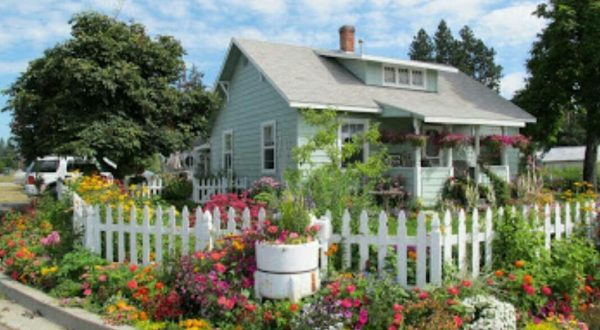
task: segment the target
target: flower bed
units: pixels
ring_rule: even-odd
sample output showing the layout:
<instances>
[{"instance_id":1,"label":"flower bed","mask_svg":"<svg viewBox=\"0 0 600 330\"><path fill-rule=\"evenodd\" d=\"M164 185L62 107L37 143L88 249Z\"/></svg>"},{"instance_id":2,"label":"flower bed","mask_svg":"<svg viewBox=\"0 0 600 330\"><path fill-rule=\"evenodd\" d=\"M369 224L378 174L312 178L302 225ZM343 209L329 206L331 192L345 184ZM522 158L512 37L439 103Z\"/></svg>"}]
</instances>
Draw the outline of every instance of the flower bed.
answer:
<instances>
[{"instance_id":1,"label":"flower bed","mask_svg":"<svg viewBox=\"0 0 600 330\"><path fill-rule=\"evenodd\" d=\"M576 321L600 302L599 254L581 239L558 242L552 248L552 256L539 251L537 237L524 235L523 220L498 225L499 236L494 251L502 259L495 260L496 270L475 281L448 276L443 287L406 291L389 278L376 278L368 274L333 273L316 294L297 303L286 301L258 301L254 294L255 242L266 239L287 241L295 239L288 234L281 238L282 233L274 222L267 222L265 234L256 225L237 236L230 236L216 241L214 250L181 257L165 262L164 267L154 264L144 267L127 264L109 263L100 257L84 250L72 248L67 226L60 225L69 219L69 206L48 201L26 214L9 213L0 223L0 268L14 279L41 289L64 300L64 304L80 306L102 314L107 321L116 324L127 323L145 329L436 329L484 328L490 324L502 324L498 328L510 329L511 325L530 328L562 322L569 326L585 328ZM502 309L501 317L492 315L486 308L488 303ZM333 248L327 254L341 253ZM255 203L247 198L244 205Z\"/></svg>"}]
</instances>

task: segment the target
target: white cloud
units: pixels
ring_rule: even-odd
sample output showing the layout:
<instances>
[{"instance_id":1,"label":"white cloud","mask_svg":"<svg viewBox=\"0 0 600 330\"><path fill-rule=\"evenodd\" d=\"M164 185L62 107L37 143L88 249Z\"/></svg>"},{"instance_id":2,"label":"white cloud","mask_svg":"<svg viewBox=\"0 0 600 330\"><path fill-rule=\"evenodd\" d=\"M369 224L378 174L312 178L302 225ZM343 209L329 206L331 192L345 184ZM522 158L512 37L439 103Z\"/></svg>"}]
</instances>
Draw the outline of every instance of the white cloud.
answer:
<instances>
[{"instance_id":1,"label":"white cloud","mask_svg":"<svg viewBox=\"0 0 600 330\"><path fill-rule=\"evenodd\" d=\"M476 33L487 41L490 41L497 45L503 45L516 46L525 44L529 44L534 40L537 33L540 32L545 25L544 21L531 14L536 8L536 3L522 3L517 5L509 7L494 10L480 17L475 28Z\"/></svg>"},{"instance_id":2,"label":"white cloud","mask_svg":"<svg viewBox=\"0 0 600 330\"><path fill-rule=\"evenodd\" d=\"M0 75L12 75L20 73L26 70L28 65L29 61L25 60L17 60L15 61L0 61Z\"/></svg>"},{"instance_id":3,"label":"white cloud","mask_svg":"<svg viewBox=\"0 0 600 330\"><path fill-rule=\"evenodd\" d=\"M514 96L515 92L521 89L525 86L525 82L526 74L525 72L514 72L504 76L501 80L501 95L506 98L510 99Z\"/></svg>"}]
</instances>

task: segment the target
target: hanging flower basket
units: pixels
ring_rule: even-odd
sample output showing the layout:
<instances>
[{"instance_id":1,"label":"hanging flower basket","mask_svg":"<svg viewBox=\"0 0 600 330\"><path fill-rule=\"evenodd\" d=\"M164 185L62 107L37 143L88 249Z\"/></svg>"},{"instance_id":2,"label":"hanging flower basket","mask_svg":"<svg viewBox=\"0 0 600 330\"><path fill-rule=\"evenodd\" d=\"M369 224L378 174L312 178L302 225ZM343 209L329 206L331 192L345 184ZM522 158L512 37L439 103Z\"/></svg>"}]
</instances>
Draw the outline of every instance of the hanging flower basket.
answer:
<instances>
[{"instance_id":1,"label":"hanging flower basket","mask_svg":"<svg viewBox=\"0 0 600 330\"><path fill-rule=\"evenodd\" d=\"M414 147L421 147L425 146L428 137L425 135L409 133L403 136L402 141L410 144Z\"/></svg>"},{"instance_id":2,"label":"hanging flower basket","mask_svg":"<svg viewBox=\"0 0 600 330\"><path fill-rule=\"evenodd\" d=\"M384 129L380 129L380 139L382 143L391 144L397 144L401 142L401 135L400 133L389 130Z\"/></svg>"},{"instance_id":3,"label":"hanging flower basket","mask_svg":"<svg viewBox=\"0 0 600 330\"><path fill-rule=\"evenodd\" d=\"M519 149L521 152L526 153L528 148L531 144L531 140L527 137L523 135L519 134L512 137L513 142L512 145L513 147Z\"/></svg>"},{"instance_id":4,"label":"hanging flower basket","mask_svg":"<svg viewBox=\"0 0 600 330\"><path fill-rule=\"evenodd\" d=\"M482 145L487 147L494 151L499 151L508 146L512 146L513 144L513 139L511 136L501 135L489 135L481 138L481 141L480 139Z\"/></svg>"},{"instance_id":5,"label":"hanging flower basket","mask_svg":"<svg viewBox=\"0 0 600 330\"><path fill-rule=\"evenodd\" d=\"M456 133L450 133L441 136L435 141L437 145L443 148L454 148L463 147L467 146L472 145L473 139L472 137L467 135Z\"/></svg>"}]
</instances>

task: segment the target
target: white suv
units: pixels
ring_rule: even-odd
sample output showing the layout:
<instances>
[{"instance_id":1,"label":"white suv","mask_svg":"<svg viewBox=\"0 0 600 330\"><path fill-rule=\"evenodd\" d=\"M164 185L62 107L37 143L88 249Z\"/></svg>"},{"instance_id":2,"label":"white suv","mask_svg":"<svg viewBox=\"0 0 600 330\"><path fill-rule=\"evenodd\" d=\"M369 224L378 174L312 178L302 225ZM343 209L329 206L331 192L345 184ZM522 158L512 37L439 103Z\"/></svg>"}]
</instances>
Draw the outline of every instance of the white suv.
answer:
<instances>
[{"instance_id":1,"label":"white suv","mask_svg":"<svg viewBox=\"0 0 600 330\"><path fill-rule=\"evenodd\" d=\"M112 174L108 172L102 172L100 165L97 161L90 159L78 158L69 156L65 157L53 156L48 156L39 158L30 164L26 171L25 193L29 195L36 195L40 192L48 190L55 193L57 181L73 177L77 174L76 173L88 174L95 172L102 176L112 180L113 178ZM39 187L41 191L38 191L38 185Z\"/></svg>"}]
</instances>

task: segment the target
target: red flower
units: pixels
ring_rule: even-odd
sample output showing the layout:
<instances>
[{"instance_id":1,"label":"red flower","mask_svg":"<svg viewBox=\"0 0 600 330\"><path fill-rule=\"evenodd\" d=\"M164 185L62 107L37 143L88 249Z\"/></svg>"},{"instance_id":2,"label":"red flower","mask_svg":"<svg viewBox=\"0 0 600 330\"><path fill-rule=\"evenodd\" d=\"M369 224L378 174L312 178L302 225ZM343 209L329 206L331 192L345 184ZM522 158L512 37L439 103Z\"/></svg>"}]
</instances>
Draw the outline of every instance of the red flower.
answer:
<instances>
[{"instance_id":1,"label":"red flower","mask_svg":"<svg viewBox=\"0 0 600 330\"><path fill-rule=\"evenodd\" d=\"M354 292L355 292L356 287L352 285L348 285L346 288L347 293L352 294Z\"/></svg>"},{"instance_id":2,"label":"red flower","mask_svg":"<svg viewBox=\"0 0 600 330\"><path fill-rule=\"evenodd\" d=\"M226 267L221 263L217 263L213 265L213 269L219 273L224 273L226 271Z\"/></svg>"},{"instance_id":3,"label":"red flower","mask_svg":"<svg viewBox=\"0 0 600 330\"><path fill-rule=\"evenodd\" d=\"M541 291L543 295L547 296L551 296L552 294L552 289L550 287L546 286L542 286Z\"/></svg>"},{"instance_id":4,"label":"red flower","mask_svg":"<svg viewBox=\"0 0 600 330\"><path fill-rule=\"evenodd\" d=\"M133 290L137 288L137 282L134 280L130 280L127 285L130 290Z\"/></svg>"},{"instance_id":5,"label":"red flower","mask_svg":"<svg viewBox=\"0 0 600 330\"><path fill-rule=\"evenodd\" d=\"M353 305L353 303L351 299L347 298L343 299L341 303L342 307L349 308L351 308Z\"/></svg>"},{"instance_id":6,"label":"red flower","mask_svg":"<svg viewBox=\"0 0 600 330\"><path fill-rule=\"evenodd\" d=\"M265 313L264 311L263 318L265 322L269 322L273 320L273 315L270 311L266 311Z\"/></svg>"},{"instance_id":7,"label":"red flower","mask_svg":"<svg viewBox=\"0 0 600 330\"><path fill-rule=\"evenodd\" d=\"M256 309L256 305L252 304L246 304L245 307L246 310L250 312L254 312Z\"/></svg>"},{"instance_id":8,"label":"red flower","mask_svg":"<svg viewBox=\"0 0 600 330\"><path fill-rule=\"evenodd\" d=\"M472 282L467 280L463 280L461 283L462 286L466 288L467 288L471 287L472 283Z\"/></svg>"},{"instance_id":9,"label":"red flower","mask_svg":"<svg viewBox=\"0 0 600 330\"><path fill-rule=\"evenodd\" d=\"M534 287L528 284L524 284L523 283L522 288L527 295L531 295L535 294L535 290L536 291Z\"/></svg>"},{"instance_id":10,"label":"red flower","mask_svg":"<svg viewBox=\"0 0 600 330\"><path fill-rule=\"evenodd\" d=\"M130 265L129 268L130 272L135 272L137 270L138 266L134 264Z\"/></svg>"},{"instance_id":11,"label":"red flower","mask_svg":"<svg viewBox=\"0 0 600 330\"><path fill-rule=\"evenodd\" d=\"M419 299L424 300L428 298L429 297L429 293L427 291L423 291L419 293L418 296Z\"/></svg>"},{"instance_id":12,"label":"red flower","mask_svg":"<svg viewBox=\"0 0 600 330\"><path fill-rule=\"evenodd\" d=\"M272 234L276 234L278 230L278 227L273 225L272 225L267 228L267 231Z\"/></svg>"},{"instance_id":13,"label":"red flower","mask_svg":"<svg viewBox=\"0 0 600 330\"><path fill-rule=\"evenodd\" d=\"M455 296L459 295L460 291L460 289L456 287L451 287L447 289L448 294L453 295L451 296Z\"/></svg>"},{"instance_id":14,"label":"red flower","mask_svg":"<svg viewBox=\"0 0 600 330\"><path fill-rule=\"evenodd\" d=\"M395 303L393 306L393 310L396 312L402 312L404 308L403 305L402 305Z\"/></svg>"},{"instance_id":15,"label":"red flower","mask_svg":"<svg viewBox=\"0 0 600 330\"><path fill-rule=\"evenodd\" d=\"M155 289L158 290L162 290L164 288L164 284L161 282L157 282L155 285Z\"/></svg>"},{"instance_id":16,"label":"red flower","mask_svg":"<svg viewBox=\"0 0 600 330\"><path fill-rule=\"evenodd\" d=\"M297 304L294 303L290 305L289 310L292 312L294 312L298 311L299 308Z\"/></svg>"},{"instance_id":17,"label":"red flower","mask_svg":"<svg viewBox=\"0 0 600 330\"><path fill-rule=\"evenodd\" d=\"M463 321L461 317L459 316L454 316L455 327L456 326L458 328L462 327L463 323Z\"/></svg>"}]
</instances>

